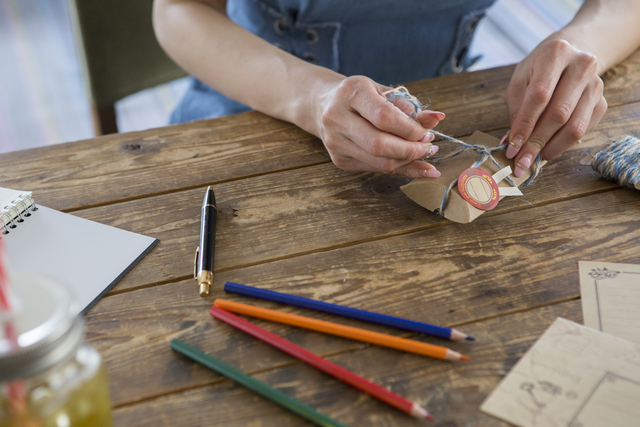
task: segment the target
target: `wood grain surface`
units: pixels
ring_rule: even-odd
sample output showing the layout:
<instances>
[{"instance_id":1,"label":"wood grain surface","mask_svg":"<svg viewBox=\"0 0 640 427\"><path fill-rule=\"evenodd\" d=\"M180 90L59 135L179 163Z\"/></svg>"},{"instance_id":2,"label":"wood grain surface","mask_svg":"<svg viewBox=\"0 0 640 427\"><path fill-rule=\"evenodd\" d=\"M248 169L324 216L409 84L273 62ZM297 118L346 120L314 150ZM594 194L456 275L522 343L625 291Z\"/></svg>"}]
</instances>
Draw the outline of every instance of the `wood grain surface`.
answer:
<instances>
[{"instance_id":1,"label":"wood grain surface","mask_svg":"<svg viewBox=\"0 0 640 427\"><path fill-rule=\"evenodd\" d=\"M215 267L217 272L284 258L298 254L328 250L332 248L428 228L440 227L448 222L425 210L406 197L399 188L409 179L369 173L350 173L339 170L330 163L302 168L214 185L219 210L217 244L226 249L216 253ZM183 254L193 252L198 243L200 202L204 187L73 212L87 218L158 238L162 243L116 286L115 291L176 279L184 279L193 273L192 259ZM564 199L614 189L615 184L601 178L590 167L580 166L579 161L587 152L620 132L620 126L626 132L640 134L640 122L632 117L640 116L640 103L624 107L614 107L583 143L575 146L558 159L548 164L536 184L524 190L525 198L506 198L492 211L485 213L485 217L547 204Z\"/></svg>"},{"instance_id":2,"label":"wood grain surface","mask_svg":"<svg viewBox=\"0 0 640 427\"><path fill-rule=\"evenodd\" d=\"M436 418L438 427L501 426L506 424L479 412L479 404L536 339L559 315L581 323L577 261L582 260L640 263L640 192L619 188L578 162L591 150L624 133L640 135L640 51L603 76L609 110L598 126L558 159L549 162L536 182L524 190L524 197L508 198L470 224L455 224L442 219L412 202L399 189L406 178L368 173L348 173L335 168L320 140L292 126L256 112L0 155L0 187L33 190L37 202L78 216L161 239L159 245L86 315L88 340L102 353L108 370L116 426L298 426L310 424L285 410L173 352L167 343L177 337L247 372L350 426L407 426L423 424L210 317L207 309L220 297L448 346L473 358L470 363L445 362L263 321L251 321L425 406ZM514 66L408 83L409 90L448 115L437 129L463 139L478 129L500 138L510 125L503 96ZM461 329L479 339L472 343L457 343L224 293L221 288L226 280ZM199 298L193 277L193 252L198 242L200 206L206 185L214 185L218 206L214 286L210 298ZM456 148L440 140L442 154Z\"/></svg>"}]
</instances>

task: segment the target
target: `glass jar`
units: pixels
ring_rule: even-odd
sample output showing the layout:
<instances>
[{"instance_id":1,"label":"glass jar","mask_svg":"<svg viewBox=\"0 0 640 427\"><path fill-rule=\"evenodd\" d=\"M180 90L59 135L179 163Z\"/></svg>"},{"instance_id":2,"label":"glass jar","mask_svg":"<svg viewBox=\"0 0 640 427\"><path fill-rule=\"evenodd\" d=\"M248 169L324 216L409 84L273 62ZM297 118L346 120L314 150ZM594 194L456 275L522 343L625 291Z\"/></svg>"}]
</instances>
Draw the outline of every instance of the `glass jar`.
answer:
<instances>
[{"instance_id":1,"label":"glass jar","mask_svg":"<svg viewBox=\"0 0 640 427\"><path fill-rule=\"evenodd\" d=\"M11 318L0 319L0 427L111 427L111 408L105 370L98 352L85 341L83 323L77 305L66 288L46 277L31 275L15 275L13 279L14 311ZM7 336L6 326L10 320L16 333L11 334L17 341Z\"/></svg>"}]
</instances>

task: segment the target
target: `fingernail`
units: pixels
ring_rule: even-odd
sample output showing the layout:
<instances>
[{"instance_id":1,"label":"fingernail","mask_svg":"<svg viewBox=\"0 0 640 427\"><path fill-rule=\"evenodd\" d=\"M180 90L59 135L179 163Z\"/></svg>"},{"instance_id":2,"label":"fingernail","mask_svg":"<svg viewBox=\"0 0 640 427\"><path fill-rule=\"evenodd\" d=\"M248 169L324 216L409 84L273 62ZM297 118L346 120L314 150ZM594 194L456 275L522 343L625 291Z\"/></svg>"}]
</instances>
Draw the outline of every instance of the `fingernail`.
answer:
<instances>
[{"instance_id":1,"label":"fingernail","mask_svg":"<svg viewBox=\"0 0 640 427\"><path fill-rule=\"evenodd\" d=\"M500 141L500 146L504 144L505 141L509 135L509 131L510 133L509 129L505 134Z\"/></svg>"},{"instance_id":2,"label":"fingernail","mask_svg":"<svg viewBox=\"0 0 640 427\"><path fill-rule=\"evenodd\" d=\"M422 154L422 158L427 158L435 154L439 149L439 147L429 143L424 145L427 147L423 155Z\"/></svg>"},{"instance_id":3,"label":"fingernail","mask_svg":"<svg viewBox=\"0 0 640 427\"><path fill-rule=\"evenodd\" d=\"M429 148L428 152L426 155L426 157L429 157L434 155L438 152L439 148L439 146L433 145L432 144Z\"/></svg>"},{"instance_id":4,"label":"fingernail","mask_svg":"<svg viewBox=\"0 0 640 427\"><path fill-rule=\"evenodd\" d=\"M528 170L531 165L532 161L532 155L528 153L521 157L518 163L516 163L515 167L514 174L516 177L520 177Z\"/></svg>"},{"instance_id":5,"label":"fingernail","mask_svg":"<svg viewBox=\"0 0 640 427\"><path fill-rule=\"evenodd\" d=\"M511 139L510 137L509 142L510 140L508 149L507 147L506 156L507 158L512 159L518 153L524 142L524 140L522 136L518 135Z\"/></svg>"},{"instance_id":6,"label":"fingernail","mask_svg":"<svg viewBox=\"0 0 640 427\"><path fill-rule=\"evenodd\" d=\"M433 141L435 139L435 135L433 133L429 132L426 132L422 137L419 142L423 142L425 143Z\"/></svg>"},{"instance_id":7,"label":"fingernail","mask_svg":"<svg viewBox=\"0 0 640 427\"><path fill-rule=\"evenodd\" d=\"M436 178L441 176L441 174L438 170L432 169L428 169L430 170L424 170L420 173L423 177Z\"/></svg>"},{"instance_id":8,"label":"fingernail","mask_svg":"<svg viewBox=\"0 0 640 427\"><path fill-rule=\"evenodd\" d=\"M437 111L429 110L423 110L424 113L430 114L436 116L436 117L439 121L443 120L446 116L445 113Z\"/></svg>"}]
</instances>

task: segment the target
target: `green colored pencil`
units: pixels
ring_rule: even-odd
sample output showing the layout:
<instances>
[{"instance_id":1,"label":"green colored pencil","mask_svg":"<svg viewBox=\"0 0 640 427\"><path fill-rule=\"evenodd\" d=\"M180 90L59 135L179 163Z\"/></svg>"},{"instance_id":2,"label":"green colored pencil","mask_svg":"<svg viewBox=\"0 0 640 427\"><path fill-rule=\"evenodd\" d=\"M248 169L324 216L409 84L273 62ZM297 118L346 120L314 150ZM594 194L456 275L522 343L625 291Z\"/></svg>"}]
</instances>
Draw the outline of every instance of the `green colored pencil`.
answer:
<instances>
[{"instance_id":1,"label":"green colored pencil","mask_svg":"<svg viewBox=\"0 0 640 427\"><path fill-rule=\"evenodd\" d=\"M260 381L225 363L177 339L173 339L170 344L171 348L215 371L227 377L261 395L266 398L275 402L295 413L323 427L348 427L343 424L323 414L280 391L275 389Z\"/></svg>"}]
</instances>

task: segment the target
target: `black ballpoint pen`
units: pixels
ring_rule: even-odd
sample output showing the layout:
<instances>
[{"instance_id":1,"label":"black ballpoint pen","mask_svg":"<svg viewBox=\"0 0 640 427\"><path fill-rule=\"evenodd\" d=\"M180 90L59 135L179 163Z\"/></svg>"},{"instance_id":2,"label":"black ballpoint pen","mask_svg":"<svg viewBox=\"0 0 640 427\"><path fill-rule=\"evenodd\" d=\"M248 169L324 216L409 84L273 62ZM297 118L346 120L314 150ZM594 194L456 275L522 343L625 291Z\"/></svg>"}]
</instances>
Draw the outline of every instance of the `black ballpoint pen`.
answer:
<instances>
[{"instance_id":1,"label":"black ballpoint pen","mask_svg":"<svg viewBox=\"0 0 640 427\"><path fill-rule=\"evenodd\" d=\"M201 213L200 238L199 246L196 250L196 254L194 264L194 278L198 281L200 297L207 297L213 282L213 269L215 249L215 240L216 228L217 210L214 192L212 186L209 186L204 197Z\"/></svg>"}]
</instances>

